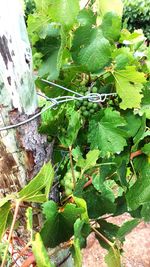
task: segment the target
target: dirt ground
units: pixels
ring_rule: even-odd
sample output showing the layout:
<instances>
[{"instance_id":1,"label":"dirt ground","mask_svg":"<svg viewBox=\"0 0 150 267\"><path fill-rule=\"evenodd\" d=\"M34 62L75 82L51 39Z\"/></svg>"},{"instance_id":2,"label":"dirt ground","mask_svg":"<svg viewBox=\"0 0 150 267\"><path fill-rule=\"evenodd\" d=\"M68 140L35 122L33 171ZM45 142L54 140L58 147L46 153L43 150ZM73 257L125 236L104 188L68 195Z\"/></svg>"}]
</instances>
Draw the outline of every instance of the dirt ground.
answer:
<instances>
[{"instance_id":1,"label":"dirt ground","mask_svg":"<svg viewBox=\"0 0 150 267\"><path fill-rule=\"evenodd\" d=\"M122 266L125 267L150 267L150 224L142 222L135 228L126 236L123 248L124 251L122 255ZM107 266L104 261L104 258L107 253L106 249L101 248L98 242L95 238L95 236L93 233L89 236L86 249L83 250L83 267L105 267ZM131 218L129 214L125 213L124 215L118 216L114 218L110 218L109 221L118 225L120 225Z\"/></svg>"}]
</instances>

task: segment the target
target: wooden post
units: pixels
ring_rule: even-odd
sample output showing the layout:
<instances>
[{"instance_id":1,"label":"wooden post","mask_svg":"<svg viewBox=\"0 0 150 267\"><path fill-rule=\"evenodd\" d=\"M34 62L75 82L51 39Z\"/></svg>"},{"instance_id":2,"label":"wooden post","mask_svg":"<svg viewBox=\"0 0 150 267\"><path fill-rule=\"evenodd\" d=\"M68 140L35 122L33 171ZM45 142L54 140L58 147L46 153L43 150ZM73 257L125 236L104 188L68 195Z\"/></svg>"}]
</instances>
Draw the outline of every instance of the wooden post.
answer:
<instances>
[{"instance_id":1,"label":"wooden post","mask_svg":"<svg viewBox=\"0 0 150 267\"><path fill-rule=\"evenodd\" d=\"M15 124L26 119L37 111L37 99L32 72L32 61L31 50L25 24L23 11L20 0L6 0L0 2L0 128L11 124ZM8 192L15 191L24 186L27 180L32 178L39 170L45 161L49 160L50 157L51 147L47 145L47 141L46 136L41 136L38 132L38 119L31 122L11 130L0 131L0 196L2 196Z\"/></svg>"}]
</instances>

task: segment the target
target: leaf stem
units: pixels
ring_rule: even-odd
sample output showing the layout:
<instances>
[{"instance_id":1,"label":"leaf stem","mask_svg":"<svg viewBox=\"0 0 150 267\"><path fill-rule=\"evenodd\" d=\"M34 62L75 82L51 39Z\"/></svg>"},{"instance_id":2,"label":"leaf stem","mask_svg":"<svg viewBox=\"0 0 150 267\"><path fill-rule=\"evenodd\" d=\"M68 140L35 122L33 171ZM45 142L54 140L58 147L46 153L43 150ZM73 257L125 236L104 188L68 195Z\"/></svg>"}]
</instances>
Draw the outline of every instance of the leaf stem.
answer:
<instances>
[{"instance_id":1,"label":"leaf stem","mask_svg":"<svg viewBox=\"0 0 150 267\"><path fill-rule=\"evenodd\" d=\"M5 265L8 251L10 242L12 237L13 232L16 220L17 217L20 204L20 200L16 200L16 204L14 214L13 219L10 230L7 242L6 250L5 248L3 259L2 262L1 267L4 267Z\"/></svg>"},{"instance_id":2,"label":"leaf stem","mask_svg":"<svg viewBox=\"0 0 150 267\"><path fill-rule=\"evenodd\" d=\"M97 236L111 247L113 247L113 243L111 242L97 230L95 227L91 226L91 229L95 232Z\"/></svg>"},{"instance_id":3,"label":"leaf stem","mask_svg":"<svg viewBox=\"0 0 150 267\"><path fill-rule=\"evenodd\" d=\"M75 176L73 163L72 154L72 148L73 147L69 146L69 153L71 168L72 173L74 188L76 184L76 182Z\"/></svg>"}]
</instances>

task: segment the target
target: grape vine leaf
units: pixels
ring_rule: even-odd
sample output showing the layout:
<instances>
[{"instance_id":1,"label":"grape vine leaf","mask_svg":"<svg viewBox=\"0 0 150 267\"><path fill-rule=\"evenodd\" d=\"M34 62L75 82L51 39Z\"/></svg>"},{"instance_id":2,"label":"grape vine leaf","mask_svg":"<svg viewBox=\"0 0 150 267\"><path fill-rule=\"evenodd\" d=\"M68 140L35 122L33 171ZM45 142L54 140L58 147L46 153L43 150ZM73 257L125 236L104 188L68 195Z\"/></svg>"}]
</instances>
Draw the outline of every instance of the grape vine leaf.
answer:
<instances>
[{"instance_id":1,"label":"grape vine leaf","mask_svg":"<svg viewBox=\"0 0 150 267\"><path fill-rule=\"evenodd\" d=\"M34 202L38 202L40 203L46 201L48 198L50 189L52 185L54 177L54 170L51 164L52 163L48 163L44 164L40 171L34 178L34 179L29 182L18 194L19 198L23 201ZM44 192L42 192L42 189L44 189Z\"/></svg>"},{"instance_id":2,"label":"grape vine leaf","mask_svg":"<svg viewBox=\"0 0 150 267\"><path fill-rule=\"evenodd\" d=\"M150 143L147 144L146 143L142 149L141 149L143 153L144 153L149 156L150 156Z\"/></svg>"},{"instance_id":3,"label":"grape vine leaf","mask_svg":"<svg viewBox=\"0 0 150 267\"><path fill-rule=\"evenodd\" d=\"M114 240L114 236L115 238L120 227L119 226L112 223L108 222L107 221L103 219L100 219L97 221L100 227L97 228L97 230L110 240L112 241ZM98 239L98 235L97 238L99 241L99 242L101 241L99 237Z\"/></svg>"},{"instance_id":4,"label":"grape vine leaf","mask_svg":"<svg viewBox=\"0 0 150 267\"><path fill-rule=\"evenodd\" d=\"M134 219L129 221L128 221L123 224L119 229L117 233L116 238L118 238L122 243L125 239L125 236L131 232L140 222L140 219Z\"/></svg>"},{"instance_id":5,"label":"grape vine leaf","mask_svg":"<svg viewBox=\"0 0 150 267\"><path fill-rule=\"evenodd\" d=\"M135 63L135 58L130 50L130 48L128 47L123 47L115 49L114 49L112 53L112 58L114 59L115 63L115 68L116 70L125 69L127 65L134 65Z\"/></svg>"},{"instance_id":6,"label":"grape vine leaf","mask_svg":"<svg viewBox=\"0 0 150 267\"><path fill-rule=\"evenodd\" d=\"M82 65L85 69L86 70L94 73L99 71L110 62L111 58L111 47L109 41L104 37L100 28L92 28L92 27L88 25L86 26L80 27L76 30L75 35L73 40L72 53L73 59L77 64Z\"/></svg>"},{"instance_id":7,"label":"grape vine leaf","mask_svg":"<svg viewBox=\"0 0 150 267\"><path fill-rule=\"evenodd\" d=\"M113 73L116 81L116 88L117 92L120 97L122 101L119 106L123 109L132 108L139 108L141 102L142 96L141 91L142 93L143 83L147 82L146 81L146 77L145 79L144 74L145 73L139 72L136 70L135 66L127 66L125 70L118 70Z\"/></svg>"},{"instance_id":8,"label":"grape vine leaf","mask_svg":"<svg viewBox=\"0 0 150 267\"><path fill-rule=\"evenodd\" d=\"M66 114L69 120L69 123L65 134L63 136L62 132L58 137L61 143L66 147L68 147L72 145L75 141L78 134L79 130L81 127L81 120L79 112L77 112L71 108L69 110L68 108L67 114Z\"/></svg>"},{"instance_id":9,"label":"grape vine leaf","mask_svg":"<svg viewBox=\"0 0 150 267\"><path fill-rule=\"evenodd\" d=\"M123 8L123 4L121 0L112 0L110 3L110 0L96 0L96 3L99 14L103 16L107 13L109 12L113 12L117 14L118 16L122 17Z\"/></svg>"},{"instance_id":10,"label":"grape vine leaf","mask_svg":"<svg viewBox=\"0 0 150 267\"><path fill-rule=\"evenodd\" d=\"M108 254L105 256L105 262L107 263L108 267L121 267L121 260L120 253L118 249L114 247L111 247L109 250Z\"/></svg>"},{"instance_id":11,"label":"grape vine leaf","mask_svg":"<svg viewBox=\"0 0 150 267\"><path fill-rule=\"evenodd\" d=\"M54 267L56 266L52 263L51 262L45 247L44 246L42 239L39 233L36 233L34 241L32 241L32 247L33 253L35 257L37 266L40 267Z\"/></svg>"},{"instance_id":12,"label":"grape vine leaf","mask_svg":"<svg viewBox=\"0 0 150 267\"><path fill-rule=\"evenodd\" d=\"M134 210L138 208L139 206L147 203L150 202L150 165L147 158L144 162L142 168L142 169L140 173L140 176L134 184L129 190L126 195L127 203L130 210ZM140 167L141 169L141 166Z\"/></svg>"},{"instance_id":13,"label":"grape vine leaf","mask_svg":"<svg viewBox=\"0 0 150 267\"><path fill-rule=\"evenodd\" d=\"M141 108L139 112L139 114L141 114L145 113L147 119L150 119L150 99L149 101L150 97L150 83L147 83L143 91L143 97L141 103Z\"/></svg>"},{"instance_id":14,"label":"grape vine leaf","mask_svg":"<svg viewBox=\"0 0 150 267\"><path fill-rule=\"evenodd\" d=\"M121 27L121 19L117 14L110 12L108 13L106 13L103 18L101 26L103 33L104 37L111 41L117 41L119 39Z\"/></svg>"},{"instance_id":15,"label":"grape vine leaf","mask_svg":"<svg viewBox=\"0 0 150 267\"><path fill-rule=\"evenodd\" d=\"M114 111L110 108L109 108L105 110L103 115L101 119L100 117L102 112L100 112L91 120L89 124L88 139L91 149L94 149L99 148L101 157L105 157L109 153L114 154L112 153L117 153L119 154L127 144L125 138L124 138L126 135L125 131L121 129L121 126L125 126L126 124L125 120L120 116L119 112L115 111Z\"/></svg>"},{"instance_id":16,"label":"grape vine leaf","mask_svg":"<svg viewBox=\"0 0 150 267\"><path fill-rule=\"evenodd\" d=\"M64 242L68 240L73 234L73 226L77 218L78 218L82 215L81 214L85 212L84 208L80 207L76 207L76 205L72 204L68 204L64 207L59 208L57 204L53 201L49 201L43 204L43 214L45 215L46 219L43 227L41 231L41 236L45 246L54 247L58 245L62 242Z\"/></svg>"},{"instance_id":17,"label":"grape vine leaf","mask_svg":"<svg viewBox=\"0 0 150 267\"><path fill-rule=\"evenodd\" d=\"M126 130L129 137L135 137L139 130L141 126L142 122L142 120L140 116L136 115L131 111L133 110L128 110L130 111L127 111L123 113L124 117L127 122L127 125L123 128Z\"/></svg>"},{"instance_id":18,"label":"grape vine leaf","mask_svg":"<svg viewBox=\"0 0 150 267\"><path fill-rule=\"evenodd\" d=\"M84 8L86 9L82 9L79 13L77 19L81 26L90 25L95 25L96 23L96 17L94 13L93 14L92 10L88 9Z\"/></svg>"},{"instance_id":19,"label":"grape vine leaf","mask_svg":"<svg viewBox=\"0 0 150 267\"><path fill-rule=\"evenodd\" d=\"M85 238L83 238L82 234L82 230L84 223L84 221L83 221L78 218L74 224L74 237L73 244L72 253L74 260L74 266L78 267L82 267L82 255L80 245L81 243L85 242Z\"/></svg>"},{"instance_id":20,"label":"grape vine leaf","mask_svg":"<svg viewBox=\"0 0 150 267\"><path fill-rule=\"evenodd\" d=\"M82 195L83 199L85 200L87 204L88 214L90 219L97 218L107 213L114 213L116 209L116 205L114 202L110 201L110 199L98 192L93 186L90 186L83 190ZM78 194L76 190L76 195ZM81 198L81 195L80 196Z\"/></svg>"},{"instance_id":21,"label":"grape vine leaf","mask_svg":"<svg viewBox=\"0 0 150 267\"><path fill-rule=\"evenodd\" d=\"M81 158L81 155L78 161L77 162L77 166L81 168L82 169L82 173L83 173L87 170L95 166L96 162L97 161L99 157L100 151L95 149L96 150L93 150L89 151L86 155L86 159L82 158L84 157Z\"/></svg>"},{"instance_id":22,"label":"grape vine leaf","mask_svg":"<svg viewBox=\"0 0 150 267\"><path fill-rule=\"evenodd\" d=\"M143 219L144 217L144 221L149 222L150 220L150 202L145 204L142 206L141 215Z\"/></svg>"},{"instance_id":23,"label":"grape vine leaf","mask_svg":"<svg viewBox=\"0 0 150 267\"><path fill-rule=\"evenodd\" d=\"M70 29L76 21L78 13L79 13L80 9L79 4L79 0L73 0L75 1L69 0L58 0L52 1L54 0L49 0L50 9L49 7L49 9L50 15L53 21L61 23L62 25L68 29Z\"/></svg>"},{"instance_id":24,"label":"grape vine leaf","mask_svg":"<svg viewBox=\"0 0 150 267\"><path fill-rule=\"evenodd\" d=\"M11 206L9 201L5 203L0 209L0 223L1 221L0 226L0 240L1 240L6 228L8 216L10 211Z\"/></svg>"}]
</instances>

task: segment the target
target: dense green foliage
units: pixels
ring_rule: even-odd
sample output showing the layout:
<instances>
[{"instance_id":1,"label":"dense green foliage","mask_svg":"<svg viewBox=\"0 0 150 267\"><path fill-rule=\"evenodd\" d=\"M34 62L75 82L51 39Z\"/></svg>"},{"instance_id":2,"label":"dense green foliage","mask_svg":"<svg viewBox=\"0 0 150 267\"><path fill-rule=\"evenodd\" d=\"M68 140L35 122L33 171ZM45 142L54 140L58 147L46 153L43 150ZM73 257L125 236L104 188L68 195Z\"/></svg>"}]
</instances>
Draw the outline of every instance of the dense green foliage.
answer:
<instances>
[{"instance_id":1,"label":"dense green foliage","mask_svg":"<svg viewBox=\"0 0 150 267\"><path fill-rule=\"evenodd\" d=\"M132 31L136 29L142 29L147 39L150 40L150 4L149 0L123 0L124 4L124 14L123 19L127 21L127 25L129 30Z\"/></svg>"},{"instance_id":2,"label":"dense green foliage","mask_svg":"<svg viewBox=\"0 0 150 267\"><path fill-rule=\"evenodd\" d=\"M93 102L89 100L76 100L65 103L54 109L50 109L42 114L39 132L47 135L49 140L54 140L53 164L56 168L54 180L54 170L50 164L45 165L37 176L16 196L18 201L42 203L39 209L45 219L39 233L34 236L32 232L32 210L27 210L28 231L30 231L33 250L38 266L44 257L45 266L53 266L48 260L48 256L45 247L53 248L67 241L74 260L74 266L82 266L81 248L85 246L87 237L91 231L95 231L100 244L109 250L105 259L108 266L121 267L120 258L121 250L125 235L131 231L142 219L148 221L150 217L147 213L150 206L150 103L149 75L150 65L150 51L144 42L144 37L141 31L130 32L122 27L122 14L123 6L120 0L105 1L99 0L91 1L88 6L80 8L80 0L48 0L42 1L36 0L36 11L28 16L28 31L33 51L34 65L37 71L36 84L41 91L51 98L71 94L57 87L51 86L40 79L54 80L58 84L65 86L83 95L90 93L111 94L105 101ZM104 215L116 216L128 211L135 218L119 227L107 222ZM8 226L7 220L11 207L7 204L13 196L9 196L0 202L1 210L1 216L3 223L0 229L0 237ZM59 199L58 204L48 198L53 179L59 190ZM40 99L40 107L51 105L48 101ZM38 254L38 247L35 242L39 244L41 250ZM96 227L93 226L92 221L96 222Z\"/></svg>"}]
</instances>

